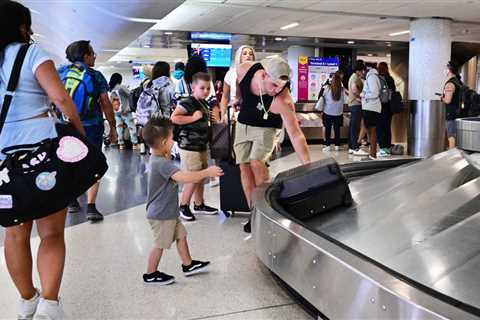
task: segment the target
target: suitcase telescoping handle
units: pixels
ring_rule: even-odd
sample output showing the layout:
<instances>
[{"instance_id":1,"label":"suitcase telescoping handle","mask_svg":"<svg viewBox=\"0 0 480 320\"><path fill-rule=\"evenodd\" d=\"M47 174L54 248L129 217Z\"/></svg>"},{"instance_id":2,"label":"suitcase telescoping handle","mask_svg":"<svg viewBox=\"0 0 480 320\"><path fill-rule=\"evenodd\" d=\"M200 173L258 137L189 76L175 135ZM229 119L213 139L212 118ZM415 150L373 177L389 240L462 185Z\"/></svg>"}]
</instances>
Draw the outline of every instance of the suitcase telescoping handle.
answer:
<instances>
[{"instance_id":1,"label":"suitcase telescoping handle","mask_svg":"<svg viewBox=\"0 0 480 320\"><path fill-rule=\"evenodd\" d=\"M230 109L232 108L229 104L227 107L227 129L228 145L229 161L232 161L230 162L235 163L236 161L236 157L233 149L232 132L232 123L230 113Z\"/></svg>"}]
</instances>

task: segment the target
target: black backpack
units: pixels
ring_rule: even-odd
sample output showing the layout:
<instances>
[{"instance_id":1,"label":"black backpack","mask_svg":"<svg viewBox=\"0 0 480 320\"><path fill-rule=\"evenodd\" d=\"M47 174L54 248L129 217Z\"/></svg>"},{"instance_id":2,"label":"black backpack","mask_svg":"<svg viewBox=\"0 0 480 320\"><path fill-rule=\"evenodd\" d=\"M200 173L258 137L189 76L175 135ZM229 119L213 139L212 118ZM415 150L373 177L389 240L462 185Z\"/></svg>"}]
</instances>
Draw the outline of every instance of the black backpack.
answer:
<instances>
[{"instance_id":1,"label":"black backpack","mask_svg":"<svg viewBox=\"0 0 480 320\"><path fill-rule=\"evenodd\" d=\"M459 105L460 107L457 112L458 117L475 117L480 115L480 96L475 90L471 89L467 86L457 79L454 79L453 82L459 89Z\"/></svg>"},{"instance_id":2,"label":"black backpack","mask_svg":"<svg viewBox=\"0 0 480 320\"><path fill-rule=\"evenodd\" d=\"M144 80L138 87L130 91L129 100L130 109L132 112L136 112L138 100L139 100L140 96L144 90L144 84L146 80Z\"/></svg>"},{"instance_id":3,"label":"black backpack","mask_svg":"<svg viewBox=\"0 0 480 320\"><path fill-rule=\"evenodd\" d=\"M391 96L390 103L390 110L392 114L395 114L403 112L405 108L401 94L397 91L393 91Z\"/></svg>"}]
</instances>

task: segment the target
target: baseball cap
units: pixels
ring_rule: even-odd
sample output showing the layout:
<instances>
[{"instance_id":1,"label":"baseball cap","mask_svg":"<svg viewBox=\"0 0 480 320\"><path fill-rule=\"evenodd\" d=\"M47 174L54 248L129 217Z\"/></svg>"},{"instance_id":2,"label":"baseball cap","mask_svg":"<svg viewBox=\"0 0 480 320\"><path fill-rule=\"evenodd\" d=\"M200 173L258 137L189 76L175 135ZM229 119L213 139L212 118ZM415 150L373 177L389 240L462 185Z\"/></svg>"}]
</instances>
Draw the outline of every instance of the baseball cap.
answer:
<instances>
[{"instance_id":1,"label":"baseball cap","mask_svg":"<svg viewBox=\"0 0 480 320\"><path fill-rule=\"evenodd\" d=\"M265 58L260 62L263 67L265 71L274 82L280 81L285 84L288 80L284 78L290 79L292 71L288 63L282 58L278 56L272 56L274 57Z\"/></svg>"}]
</instances>

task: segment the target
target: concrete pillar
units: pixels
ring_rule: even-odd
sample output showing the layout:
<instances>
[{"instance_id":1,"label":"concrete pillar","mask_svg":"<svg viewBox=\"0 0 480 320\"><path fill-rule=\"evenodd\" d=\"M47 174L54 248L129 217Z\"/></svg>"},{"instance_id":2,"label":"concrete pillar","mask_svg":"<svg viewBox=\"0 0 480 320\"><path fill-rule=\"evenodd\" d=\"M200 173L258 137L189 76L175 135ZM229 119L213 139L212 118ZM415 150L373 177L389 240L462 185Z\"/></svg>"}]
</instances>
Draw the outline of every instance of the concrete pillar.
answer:
<instances>
[{"instance_id":1,"label":"concrete pillar","mask_svg":"<svg viewBox=\"0 0 480 320\"><path fill-rule=\"evenodd\" d=\"M414 19L410 25L409 75L408 94L411 101L411 116L409 129L408 148L411 155L422 157L426 157L444 150L445 136L445 109L440 101L440 97L435 94L442 91L445 80L444 71L447 63L451 58L451 45L452 41L451 32L452 25L451 20L434 18L426 19Z\"/></svg>"},{"instance_id":2,"label":"concrete pillar","mask_svg":"<svg viewBox=\"0 0 480 320\"><path fill-rule=\"evenodd\" d=\"M315 48L311 47L293 46L288 48L287 58L288 56L288 62L292 70L292 77L291 82L292 96L295 102L297 101L298 87L298 56L315 56Z\"/></svg>"}]
</instances>

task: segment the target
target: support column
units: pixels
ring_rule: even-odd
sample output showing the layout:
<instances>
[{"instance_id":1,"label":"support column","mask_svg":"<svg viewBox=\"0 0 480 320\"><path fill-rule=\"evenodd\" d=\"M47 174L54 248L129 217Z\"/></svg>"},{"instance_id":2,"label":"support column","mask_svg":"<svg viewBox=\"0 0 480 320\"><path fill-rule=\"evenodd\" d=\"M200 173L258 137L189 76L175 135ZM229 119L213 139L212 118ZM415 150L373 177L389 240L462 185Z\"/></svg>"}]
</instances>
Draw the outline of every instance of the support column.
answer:
<instances>
[{"instance_id":1,"label":"support column","mask_svg":"<svg viewBox=\"0 0 480 320\"><path fill-rule=\"evenodd\" d=\"M445 138L445 109L436 93L442 92L445 79L444 71L447 63L451 58L451 19L417 19L412 21L410 25L409 75L409 100L411 100L411 116L409 130L408 144L409 154L421 157L427 157L444 150Z\"/></svg>"},{"instance_id":2,"label":"support column","mask_svg":"<svg viewBox=\"0 0 480 320\"><path fill-rule=\"evenodd\" d=\"M298 56L315 56L315 48L311 47L293 46L288 47L288 62L292 70L291 88L292 92L292 96L295 102L297 101L298 89Z\"/></svg>"}]
</instances>

